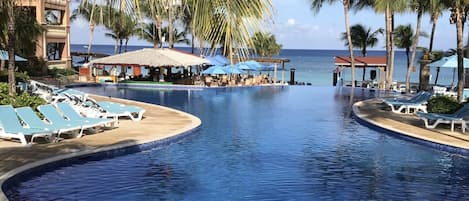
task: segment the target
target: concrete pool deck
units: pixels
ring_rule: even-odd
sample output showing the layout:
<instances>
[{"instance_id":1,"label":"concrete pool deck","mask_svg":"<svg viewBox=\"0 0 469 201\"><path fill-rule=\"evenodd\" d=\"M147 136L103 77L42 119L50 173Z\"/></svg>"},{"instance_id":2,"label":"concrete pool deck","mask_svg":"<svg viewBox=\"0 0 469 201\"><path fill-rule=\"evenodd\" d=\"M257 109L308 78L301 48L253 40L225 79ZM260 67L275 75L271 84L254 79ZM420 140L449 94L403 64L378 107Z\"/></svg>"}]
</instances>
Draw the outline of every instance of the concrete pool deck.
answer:
<instances>
[{"instance_id":1,"label":"concrete pool deck","mask_svg":"<svg viewBox=\"0 0 469 201\"><path fill-rule=\"evenodd\" d=\"M90 96L98 100L110 100L121 103L135 105L145 109L144 117L141 121L119 120L119 127L95 134L85 136L81 138L67 139L57 143L35 144L28 146L22 146L21 143L3 140L0 139L0 186L9 178L25 170L36 167L43 164L67 158L79 156L80 154L93 153L143 144L166 139L180 134L185 133L197 128L201 125L201 120L193 115L172 109L152 104L114 98L110 98L99 96ZM0 191L0 200L8 199Z\"/></svg>"},{"instance_id":2,"label":"concrete pool deck","mask_svg":"<svg viewBox=\"0 0 469 201\"><path fill-rule=\"evenodd\" d=\"M393 113L390 108L378 99L371 99L355 103L353 107L354 114L360 119L376 127L385 129L402 136L403 137L408 137L420 140L424 142L429 142L438 145L442 145L447 147L459 149L457 152L469 153L469 134L463 134L460 127L456 126L454 132L450 132L449 124L441 124L435 129L429 129L425 128L424 121L415 115L413 114L401 114Z\"/></svg>"}]
</instances>

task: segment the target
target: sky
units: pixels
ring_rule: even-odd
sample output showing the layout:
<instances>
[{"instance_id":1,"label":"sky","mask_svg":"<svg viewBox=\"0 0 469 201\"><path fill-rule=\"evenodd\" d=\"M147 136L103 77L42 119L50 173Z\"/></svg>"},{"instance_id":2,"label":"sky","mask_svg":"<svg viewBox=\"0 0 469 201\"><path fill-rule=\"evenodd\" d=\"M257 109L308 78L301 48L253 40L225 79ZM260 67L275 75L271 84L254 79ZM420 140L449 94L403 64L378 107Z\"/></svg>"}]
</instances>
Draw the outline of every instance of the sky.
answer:
<instances>
[{"instance_id":1,"label":"sky","mask_svg":"<svg viewBox=\"0 0 469 201\"><path fill-rule=\"evenodd\" d=\"M344 42L340 40L340 36L345 30L343 7L340 2L330 5L325 5L318 13L314 14L309 8L308 0L272 0L275 11L273 18L274 22L264 29L275 36L279 44L282 44L284 49L346 49ZM455 25L449 24L449 13L445 12L439 19L436 30L434 44L434 50L446 50L456 47L456 30ZM376 13L370 9L358 11L350 11L349 15L350 25L360 23L374 30L385 27L384 14ZM88 21L80 19L72 22L71 29L71 40L72 44L87 44L89 39ZM415 30L417 19L416 13L396 14L395 22L396 26L411 24ZM96 27L94 35L94 44L114 44L113 40L104 36L107 30L103 27ZM431 23L428 15L424 15L422 21L422 30L430 35L431 29ZM151 45L146 42L134 37L129 41L129 45ZM384 37L380 35L378 45L370 49L385 49L385 44ZM429 38L419 38L419 46L428 47L429 43ZM72 8L77 7L76 3L72 3ZM466 33L464 39L468 38Z\"/></svg>"}]
</instances>

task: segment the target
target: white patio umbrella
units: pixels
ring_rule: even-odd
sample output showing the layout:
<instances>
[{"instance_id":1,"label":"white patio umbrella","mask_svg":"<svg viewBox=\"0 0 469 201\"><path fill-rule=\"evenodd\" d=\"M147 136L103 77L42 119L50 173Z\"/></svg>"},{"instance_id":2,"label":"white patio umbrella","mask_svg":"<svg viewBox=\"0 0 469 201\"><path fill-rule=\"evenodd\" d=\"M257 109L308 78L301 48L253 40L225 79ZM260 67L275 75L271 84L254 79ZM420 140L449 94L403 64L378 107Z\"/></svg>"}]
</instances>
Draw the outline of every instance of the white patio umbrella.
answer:
<instances>
[{"instance_id":1,"label":"white patio umbrella","mask_svg":"<svg viewBox=\"0 0 469 201\"><path fill-rule=\"evenodd\" d=\"M187 53L180 51L172 49L150 48L146 48L138 50L124 53L101 58L90 61L90 64L111 65L129 65L152 66L188 66L199 65L209 63L206 59Z\"/></svg>"}]
</instances>

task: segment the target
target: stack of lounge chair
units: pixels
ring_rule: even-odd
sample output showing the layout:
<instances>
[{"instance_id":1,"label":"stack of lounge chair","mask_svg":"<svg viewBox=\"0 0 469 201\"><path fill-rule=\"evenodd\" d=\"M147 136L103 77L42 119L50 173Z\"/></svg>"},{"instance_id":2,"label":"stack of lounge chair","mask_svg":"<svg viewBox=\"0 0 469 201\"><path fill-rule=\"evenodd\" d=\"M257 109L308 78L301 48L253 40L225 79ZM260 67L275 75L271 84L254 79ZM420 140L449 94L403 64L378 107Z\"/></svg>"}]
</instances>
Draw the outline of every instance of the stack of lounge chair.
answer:
<instances>
[{"instance_id":1,"label":"stack of lounge chair","mask_svg":"<svg viewBox=\"0 0 469 201\"><path fill-rule=\"evenodd\" d=\"M35 90L33 92L44 98L48 101L53 104L60 102L67 102L71 104L77 110L81 113L88 117L94 117L107 118L111 117L116 118L127 117L134 121L140 121L142 118L145 111L144 109L136 106L128 105L121 104L109 101L96 101L88 96L88 94L74 89L66 88L58 88L47 85L36 81L32 81L31 84Z\"/></svg>"},{"instance_id":2,"label":"stack of lounge chair","mask_svg":"<svg viewBox=\"0 0 469 201\"><path fill-rule=\"evenodd\" d=\"M16 113L14 109L11 105L0 105L0 137L10 139L15 139L19 140L22 144L27 145L29 140L29 142L34 142L36 138L40 137L48 140L52 138L53 130L49 130L48 128L44 127L24 127L18 118Z\"/></svg>"},{"instance_id":3,"label":"stack of lounge chair","mask_svg":"<svg viewBox=\"0 0 469 201\"><path fill-rule=\"evenodd\" d=\"M411 113L415 113L419 111L423 112L427 112L426 102L431 98L432 94L432 93L422 91L418 93L414 96L409 99L399 98L383 99L384 103L391 107L392 112L399 113L403 113L407 114Z\"/></svg>"},{"instance_id":4,"label":"stack of lounge chair","mask_svg":"<svg viewBox=\"0 0 469 201\"><path fill-rule=\"evenodd\" d=\"M81 137L85 129L97 127L114 127L117 125L115 119L100 118L91 118L83 117L68 104L66 103L59 103L55 106L50 104L39 106L38 109L45 118L43 120L36 114L32 108L28 107L23 107L14 109L11 105L0 105L0 138L9 139L17 139L24 145L35 142L36 138L40 137L44 138L48 141L55 141L60 138L62 134L74 131L79 133L74 137Z\"/></svg>"}]
</instances>

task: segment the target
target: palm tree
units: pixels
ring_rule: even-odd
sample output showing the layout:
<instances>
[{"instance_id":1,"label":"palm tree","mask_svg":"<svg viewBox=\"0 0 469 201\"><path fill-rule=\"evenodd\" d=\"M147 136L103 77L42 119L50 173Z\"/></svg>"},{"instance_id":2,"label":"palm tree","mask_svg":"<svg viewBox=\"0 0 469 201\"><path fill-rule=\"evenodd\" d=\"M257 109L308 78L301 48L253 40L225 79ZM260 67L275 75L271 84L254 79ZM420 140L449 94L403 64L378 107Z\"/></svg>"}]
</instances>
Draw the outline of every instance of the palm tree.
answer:
<instances>
[{"instance_id":1,"label":"palm tree","mask_svg":"<svg viewBox=\"0 0 469 201\"><path fill-rule=\"evenodd\" d=\"M102 22L103 17L102 12L102 7L98 6L95 2L91 3L88 1L82 1L82 2L79 6L79 7L72 11L72 13L69 20L73 21L80 17L86 20L89 20L89 39L87 53L90 54L92 45L93 43L94 30L98 23Z\"/></svg>"},{"instance_id":2,"label":"palm tree","mask_svg":"<svg viewBox=\"0 0 469 201\"><path fill-rule=\"evenodd\" d=\"M147 40L145 41L152 43L154 48L160 47L159 46L161 43L159 36L158 29L156 24L152 22L153 23L143 24L142 30L139 35L140 39Z\"/></svg>"},{"instance_id":3,"label":"palm tree","mask_svg":"<svg viewBox=\"0 0 469 201\"><path fill-rule=\"evenodd\" d=\"M230 58L232 60L233 50L241 57L246 57L249 53L249 49L245 48L232 49L235 47L247 47L252 46L251 33L262 29L267 22L271 22L272 13L273 11L272 0L232 0L228 1L224 0L199 0L197 1L187 1L192 3L193 8L192 19L192 34L197 37L201 43L208 44L219 44L224 37L224 41L225 50L230 53ZM153 20L159 19L156 24L160 24L168 2L163 0L110 0L109 6L119 5L120 10L130 13L136 13L140 16L141 11L149 13L149 17ZM220 26L215 28L212 23L214 14L220 16ZM93 0L81 0L85 3ZM145 4L148 6L143 6Z\"/></svg>"},{"instance_id":4,"label":"palm tree","mask_svg":"<svg viewBox=\"0 0 469 201\"><path fill-rule=\"evenodd\" d=\"M7 40L8 62L8 91L10 96L16 95L16 89L15 82L16 84L15 75L15 57L16 35L16 24L15 13L17 12L16 1L14 0L4 0L0 2L0 10L6 13L7 25Z\"/></svg>"},{"instance_id":5,"label":"palm tree","mask_svg":"<svg viewBox=\"0 0 469 201\"><path fill-rule=\"evenodd\" d=\"M411 68L410 55L410 50L412 46L413 42L413 35L414 33L412 28L410 24L406 25L401 25L397 27L394 31L395 39L395 45L399 48L405 49L407 61L407 68Z\"/></svg>"},{"instance_id":6,"label":"palm tree","mask_svg":"<svg viewBox=\"0 0 469 201\"><path fill-rule=\"evenodd\" d=\"M231 62L233 62L234 51L240 58L246 58L249 53L249 49L243 47L252 47L251 33L261 29L266 22L266 18L270 19L272 11L272 4L271 0L251 0L247 1L243 0L232 0L228 1L224 0L199 0L197 1L193 1L194 10L192 24L193 34L198 37L200 41L207 41L208 44L219 44L223 40L223 52L228 54ZM217 24L214 24L214 16L218 16ZM241 47L243 48L233 48L235 47Z\"/></svg>"},{"instance_id":7,"label":"palm tree","mask_svg":"<svg viewBox=\"0 0 469 201\"><path fill-rule=\"evenodd\" d=\"M119 42L119 49L115 48L115 53L122 53L122 47L124 42L124 52L128 51L127 50L127 45L130 38L132 36L137 32L137 25L135 19L131 16L115 9L114 11L106 12L110 15L105 17L110 21L105 23L105 27L111 32L104 35L113 38L116 42L116 48Z\"/></svg>"},{"instance_id":8,"label":"palm tree","mask_svg":"<svg viewBox=\"0 0 469 201\"><path fill-rule=\"evenodd\" d=\"M429 5L428 0L412 0L410 6L411 10L413 10L417 11L417 25L415 35L413 38L412 43L413 41L412 48L412 53L410 61L410 63L408 63L408 67L406 77L406 92L410 92L410 75L414 65L417 48L419 37L421 30L421 22L424 11L428 10Z\"/></svg>"},{"instance_id":9,"label":"palm tree","mask_svg":"<svg viewBox=\"0 0 469 201\"><path fill-rule=\"evenodd\" d=\"M164 0L148 0L146 1L142 0L138 2L144 14L151 19L156 26L156 30L158 30L154 33L158 34L158 39L153 40L155 41L159 41L158 46L153 45L155 48L158 47L160 48L163 47L163 41L162 28L164 18L168 15L167 11L168 10L164 8L168 6L167 5L168 1ZM116 0L119 1L126 1L124 0ZM140 11L135 11L138 12Z\"/></svg>"},{"instance_id":10,"label":"palm tree","mask_svg":"<svg viewBox=\"0 0 469 201\"><path fill-rule=\"evenodd\" d=\"M430 0L429 10L431 19L432 26L432 30L431 30L429 46L428 52L430 52L430 54L433 50L433 43L436 26L438 19L442 13L444 9L444 5L442 0Z\"/></svg>"},{"instance_id":11,"label":"palm tree","mask_svg":"<svg viewBox=\"0 0 469 201\"><path fill-rule=\"evenodd\" d=\"M407 7L408 0L357 0L354 5L354 8L358 9L362 9L366 7L372 7L376 12L380 12L385 14L385 19L386 29L385 27L386 47L387 67L386 74L386 88L390 89L392 82L393 78L394 62L394 34L392 34L394 31L394 13L404 11Z\"/></svg>"},{"instance_id":12,"label":"palm tree","mask_svg":"<svg viewBox=\"0 0 469 201\"><path fill-rule=\"evenodd\" d=\"M350 57L351 59L351 71L352 87L355 87L355 61L353 52L353 48L350 30L349 23L348 15L349 9L351 5L351 0L342 0L344 11L346 35L348 43ZM331 4L337 1L335 0L310 0L311 4L311 10L315 13L319 12L323 4L327 2L327 3Z\"/></svg>"},{"instance_id":13,"label":"palm tree","mask_svg":"<svg viewBox=\"0 0 469 201\"><path fill-rule=\"evenodd\" d=\"M363 25L359 24L355 24L357 25L354 25L350 28L351 32L352 45L356 48L360 48L362 53L362 56L365 57L367 56L367 47L375 47L378 41L378 37L377 39L378 34L383 34L384 30L384 29L380 28L372 32L370 28L366 29ZM346 32L343 32L341 40L345 41L345 45L348 46L348 41Z\"/></svg>"},{"instance_id":14,"label":"palm tree","mask_svg":"<svg viewBox=\"0 0 469 201\"><path fill-rule=\"evenodd\" d=\"M170 33L172 32L169 32L170 26L163 28L163 36L166 38L171 39L172 42L173 40L173 44L183 43L187 45L189 45L189 41L186 37L186 33L184 31L180 32L179 32L177 28L173 28L172 34L173 33L172 37L170 37Z\"/></svg>"},{"instance_id":15,"label":"palm tree","mask_svg":"<svg viewBox=\"0 0 469 201\"><path fill-rule=\"evenodd\" d=\"M258 32L256 32L252 38L253 42L253 48L256 53L262 57L271 57L279 53L282 47L282 45L278 44L277 43L274 35L266 33Z\"/></svg>"},{"instance_id":16,"label":"palm tree","mask_svg":"<svg viewBox=\"0 0 469 201\"><path fill-rule=\"evenodd\" d=\"M464 24L466 19L465 12L469 6L469 0L444 0L444 5L451 9L450 23L456 25L457 39L457 44L458 66L458 93L457 91L458 96L458 100L460 103L463 101L464 79L464 74L463 57L464 59L463 50L463 30Z\"/></svg>"}]
</instances>

